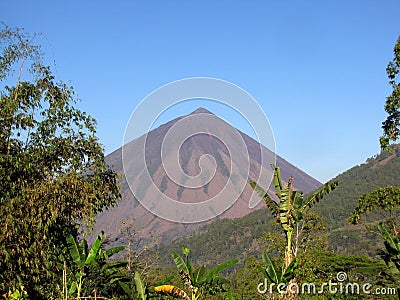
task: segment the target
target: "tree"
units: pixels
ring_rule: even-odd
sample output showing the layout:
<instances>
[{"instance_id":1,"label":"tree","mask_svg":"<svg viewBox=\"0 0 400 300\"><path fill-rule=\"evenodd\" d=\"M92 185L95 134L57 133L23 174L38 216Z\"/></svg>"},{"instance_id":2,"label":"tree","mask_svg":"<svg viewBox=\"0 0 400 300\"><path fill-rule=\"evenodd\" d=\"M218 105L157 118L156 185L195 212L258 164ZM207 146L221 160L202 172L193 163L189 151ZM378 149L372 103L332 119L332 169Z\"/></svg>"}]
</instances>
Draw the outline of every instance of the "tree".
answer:
<instances>
[{"instance_id":1,"label":"tree","mask_svg":"<svg viewBox=\"0 0 400 300\"><path fill-rule=\"evenodd\" d=\"M385 249L378 252L387 265L389 274L395 277L393 280L399 282L398 277L400 273L400 240L398 228L398 215L400 208L400 188L396 186L387 186L376 189L368 194L361 195L357 205L349 219L350 224L359 224L362 215L366 216L378 213L382 214L381 218L378 218L378 224L376 228L380 231L384 242ZM393 90L390 96L386 97L385 110L388 114L387 118L382 124L384 134L380 139L381 150L393 151L390 141L395 142L400 136L400 83L396 82L400 71L400 35L394 48L394 59L388 65L386 69L390 84Z\"/></svg>"},{"instance_id":2,"label":"tree","mask_svg":"<svg viewBox=\"0 0 400 300\"><path fill-rule=\"evenodd\" d=\"M387 74L389 79L389 83L393 90L390 96L386 98L385 110L388 114L387 118L382 124L383 131L383 135L380 139L381 148L386 150L390 150L389 145L390 141L395 142L400 136L400 82L398 81L398 77L400 70L400 35L394 48L394 57L392 61L388 65L386 69Z\"/></svg>"},{"instance_id":3,"label":"tree","mask_svg":"<svg viewBox=\"0 0 400 300\"><path fill-rule=\"evenodd\" d=\"M44 57L39 46L33 43L34 37L20 30L6 27L0 33L0 81L1 85L0 116L0 215L2 225L0 229L0 289L6 292L23 284L30 295L37 299L51 297L47 288L53 288L61 277L62 271L57 268L57 260L61 259L63 241L67 233L77 236L82 224L86 223L89 228L93 225L93 217L106 207L113 205L121 198L116 181L118 175L105 164L103 149L96 136L96 122L92 117L74 107L77 101L73 88L61 82L57 82L49 67L44 65ZM15 86L9 84L15 80Z\"/></svg>"},{"instance_id":4,"label":"tree","mask_svg":"<svg viewBox=\"0 0 400 300\"><path fill-rule=\"evenodd\" d=\"M327 194L336 188L338 182L329 182L309 196L305 198L302 192L300 191L293 190L293 178L291 177L286 185L283 184L280 173L280 168L272 165L274 172L273 184L275 188L275 193L279 200L279 203L275 202L262 187L253 181L249 181L252 187L264 201L273 214L277 219L285 233L287 242L285 253L285 259L284 263L286 268L291 264L297 251L298 245L298 241L296 238L295 248L292 250L292 236L294 232L298 233L302 231L303 229L302 225L305 225L304 220L305 215L308 210L314 203L318 202Z\"/></svg>"},{"instance_id":5,"label":"tree","mask_svg":"<svg viewBox=\"0 0 400 300\"><path fill-rule=\"evenodd\" d=\"M361 195L360 199L349 220L350 223L354 224L358 224L363 216L371 215L373 212L381 214L377 228L381 233L384 241L385 250L378 251L381 257L382 257L389 269L389 272L394 275L400 274L400 244L399 240L400 236L398 229L398 215L400 211L400 188L388 186L383 188L379 188L367 194Z\"/></svg>"},{"instance_id":6,"label":"tree","mask_svg":"<svg viewBox=\"0 0 400 300\"><path fill-rule=\"evenodd\" d=\"M336 188L338 182L328 182L309 196L305 198L302 191L293 190L293 177L290 177L287 184L283 184L280 173L280 168L272 165L274 172L273 184L275 188L275 193L279 200L279 203L275 202L262 187L253 181L250 181L250 185L264 201L267 206L275 217L284 231L286 236L286 244L284 256L284 263L280 272L278 273L282 276L267 276L271 279L280 281L278 283L288 283L295 280L294 276L294 272L296 265L296 257L299 244L299 235L303 232L306 222L304 222L305 216L310 207L315 203L320 201L324 196ZM266 269L265 275L273 274L277 274L277 269L266 253L263 256ZM293 295L288 291L286 297L290 299ZM295 233L295 243L292 247L293 233Z\"/></svg>"}]
</instances>

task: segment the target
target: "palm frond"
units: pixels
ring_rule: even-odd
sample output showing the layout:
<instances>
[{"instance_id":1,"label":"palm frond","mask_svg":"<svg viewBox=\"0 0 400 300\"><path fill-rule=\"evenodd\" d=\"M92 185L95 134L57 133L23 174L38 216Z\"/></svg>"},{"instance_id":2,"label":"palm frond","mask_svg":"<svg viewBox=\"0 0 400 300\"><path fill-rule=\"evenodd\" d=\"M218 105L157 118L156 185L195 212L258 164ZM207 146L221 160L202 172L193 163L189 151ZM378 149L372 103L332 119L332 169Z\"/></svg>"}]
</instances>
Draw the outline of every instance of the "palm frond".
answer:
<instances>
[{"instance_id":1,"label":"palm frond","mask_svg":"<svg viewBox=\"0 0 400 300\"><path fill-rule=\"evenodd\" d=\"M277 216L279 212L279 207L277 203L273 200L272 199L265 190L254 181L250 180L252 181L249 182L254 191L255 191L260 198L262 198L267 206L271 211L274 216Z\"/></svg>"},{"instance_id":2,"label":"palm frond","mask_svg":"<svg viewBox=\"0 0 400 300\"><path fill-rule=\"evenodd\" d=\"M307 198L305 202L304 200L303 210L304 210L308 207L310 207L314 204L320 201L323 197L331 192L338 186L338 182L337 181L333 181L331 182L325 183L322 187L318 189Z\"/></svg>"},{"instance_id":3,"label":"palm frond","mask_svg":"<svg viewBox=\"0 0 400 300\"><path fill-rule=\"evenodd\" d=\"M282 188L282 183L281 179L280 168L275 166L274 164L271 164L271 166L274 171L273 184L275 188L275 192L278 197L280 198L280 196Z\"/></svg>"}]
</instances>

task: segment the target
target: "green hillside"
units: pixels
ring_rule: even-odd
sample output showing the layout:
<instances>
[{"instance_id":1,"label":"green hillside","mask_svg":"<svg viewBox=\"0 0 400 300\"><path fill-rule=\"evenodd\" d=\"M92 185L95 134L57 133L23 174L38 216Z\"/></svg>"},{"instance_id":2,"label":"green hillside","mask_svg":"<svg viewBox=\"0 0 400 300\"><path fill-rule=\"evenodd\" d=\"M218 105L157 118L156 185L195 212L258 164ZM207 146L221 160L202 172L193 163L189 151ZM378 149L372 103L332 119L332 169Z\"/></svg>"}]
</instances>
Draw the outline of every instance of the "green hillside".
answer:
<instances>
[{"instance_id":1,"label":"green hillside","mask_svg":"<svg viewBox=\"0 0 400 300\"><path fill-rule=\"evenodd\" d=\"M386 151L371 158L367 159L366 163L354 167L336 177L335 180L339 180L339 185L335 191L325 197L323 202L315 206L317 212L326 217L331 229L334 229L346 225L349 215L356 205L360 195L371 191L377 188L389 185L400 186L400 145L396 145L392 147L394 151L390 153Z\"/></svg>"},{"instance_id":2,"label":"green hillside","mask_svg":"<svg viewBox=\"0 0 400 300\"><path fill-rule=\"evenodd\" d=\"M160 263L167 265L172 263L170 252L178 250L183 243L190 248L196 263L211 265L222 262L227 260L227 257L235 257L243 261L247 257L251 255L257 256L261 253L258 239L262 236L264 231L273 230L273 218L267 208L262 208L247 215L241 218L233 219L226 219L218 220L210 224L203 227L200 232L187 237L177 239L170 244L161 244L157 250L160 256Z\"/></svg>"},{"instance_id":3,"label":"green hillside","mask_svg":"<svg viewBox=\"0 0 400 300\"><path fill-rule=\"evenodd\" d=\"M353 226L347 223L348 218L356 205L360 195L371 191L378 187L389 185L400 186L400 145L393 145L393 153L385 152L368 159L365 163L354 167L336 177L339 184L335 191L328 195L319 203L315 205L315 211L326 219L327 229L323 233L327 238L328 248L339 253L350 254L366 254L373 257L377 248L382 246L380 237L366 230L364 225ZM249 214L243 218L218 220L202 228L201 232L184 238L180 238L167 245L159 245L158 251L162 265L171 263L170 253L184 244L191 248L197 263L208 264L220 263L228 258L235 257L243 260L250 255L259 256L262 245L259 241L265 231L278 230L273 224L274 220L266 207Z\"/></svg>"},{"instance_id":4,"label":"green hillside","mask_svg":"<svg viewBox=\"0 0 400 300\"><path fill-rule=\"evenodd\" d=\"M363 164L354 167L334 178L339 181L339 185L335 191L324 198L322 202L315 206L315 211L326 218L328 225L327 229L329 249L337 252L349 254L366 254L371 256L375 255L377 247L381 247L382 241L380 237L366 230L364 225L355 226L349 225L347 221L356 205L361 194L366 194L377 188L389 185L396 186L400 186L400 145L392 145L393 153L385 152L370 158Z\"/></svg>"}]
</instances>

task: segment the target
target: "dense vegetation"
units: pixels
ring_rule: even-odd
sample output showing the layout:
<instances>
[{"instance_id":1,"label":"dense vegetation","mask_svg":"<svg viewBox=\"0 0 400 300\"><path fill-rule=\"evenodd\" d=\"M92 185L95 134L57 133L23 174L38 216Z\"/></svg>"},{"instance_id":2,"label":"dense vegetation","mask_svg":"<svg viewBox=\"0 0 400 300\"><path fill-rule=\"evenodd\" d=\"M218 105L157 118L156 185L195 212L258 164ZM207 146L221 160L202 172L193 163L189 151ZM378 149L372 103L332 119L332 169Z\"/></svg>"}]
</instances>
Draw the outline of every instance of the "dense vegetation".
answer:
<instances>
[{"instance_id":1,"label":"dense vegetation","mask_svg":"<svg viewBox=\"0 0 400 300\"><path fill-rule=\"evenodd\" d=\"M316 205L316 211L322 215L326 216L328 222L331 228L334 229L345 225L350 214L356 205L361 194L367 193L379 187L389 185L399 186L400 182L400 145L394 145L390 148L394 150L392 153L384 151L377 155L368 159L365 163L354 167L336 177L335 180L339 180L339 185L335 191L326 197L324 202Z\"/></svg>"},{"instance_id":2,"label":"dense vegetation","mask_svg":"<svg viewBox=\"0 0 400 300\"><path fill-rule=\"evenodd\" d=\"M360 166L354 167L309 195L293 190L293 178L281 180L279 167L273 166L275 194L280 201L276 204L255 181L250 183L267 205L239 220L219 220L202 228L201 232L158 247L149 252L143 248L131 249L131 244L110 248L104 238L104 232L100 233L91 245L83 238L97 213L117 203L120 197L116 174L106 166L102 147L96 137L95 120L75 107L76 98L72 88L56 80L49 67L44 65L40 46L33 45L33 37L19 30L6 27L0 34L1 47L0 66L1 95L0 108L0 215L3 226L0 230L0 293L4 299L80 299L93 296L99 299L266 299L274 298L307 299L315 297L357 299L360 295L359 287L369 285L369 292L385 291L385 298L397 297L394 293L400 282L400 247L398 227L400 200L400 146L392 143L399 138L399 85L396 81L400 68L400 37L395 47L395 59L388 65L387 72L393 92L387 99L385 108L389 117L383 124L384 134L380 142L385 151ZM296 289L296 285L309 288L305 294ZM362 289L363 298L375 298Z\"/></svg>"},{"instance_id":3,"label":"dense vegetation","mask_svg":"<svg viewBox=\"0 0 400 300\"><path fill-rule=\"evenodd\" d=\"M46 298L62 284L61 279L62 269L58 263L62 263L66 242L65 237L68 233L77 238L82 221L90 226L95 215L104 208L115 204L120 198L116 181L116 174L106 166L102 147L96 138L95 120L83 112L75 108L76 98L72 88L56 80L49 67L44 65L40 47L31 43L31 37L18 30L6 28L0 33L2 51L0 59L0 79L2 84L13 82L14 68L18 69L15 85L4 85L1 91L0 114L0 212L2 223L0 231L0 290L24 286L35 299ZM30 71L25 73L25 67Z\"/></svg>"}]
</instances>

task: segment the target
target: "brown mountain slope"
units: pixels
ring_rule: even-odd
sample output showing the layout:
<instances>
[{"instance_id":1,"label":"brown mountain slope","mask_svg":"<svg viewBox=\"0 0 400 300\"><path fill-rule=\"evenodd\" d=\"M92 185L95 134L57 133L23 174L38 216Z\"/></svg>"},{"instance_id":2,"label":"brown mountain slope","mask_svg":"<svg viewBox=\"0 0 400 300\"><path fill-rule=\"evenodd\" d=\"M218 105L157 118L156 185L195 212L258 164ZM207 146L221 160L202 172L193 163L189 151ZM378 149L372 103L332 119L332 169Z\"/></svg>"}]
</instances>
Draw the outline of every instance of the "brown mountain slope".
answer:
<instances>
[{"instance_id":1,"label":"brown mountain slope","mask_svg":"<svg viewBox=\"0 0 400 300\"><path fill-rule=\"evenodd\" d=\"M165 242L190 233L200 225L205 225L198 220L211 220L211 216L218 214L219 209L228 208L216 218L232 218L241 217L256 209L261 207L260 203L254 208L249 208L249 202L253 191L248 183L249 179L258 180L261 173L261 185L268 189L272 172L269 164L275 162L275 157L272 152L247 135L241 132L203 108L200 108L186 116L177 118L153 130L112 153L106 157L107 162L118 172L125 175L121 181L122 200L119 205L98 215L95 233L103 229L111 240L123 238L121 231L122 223L128 219L135 218L135 225L144 237L152 235L158 237ZM276 156L276 164L281 167L282 177L286 181L290 175L295 177L296 188L307 193L319 187L319 182L281 158ZM174 222L155 216L150 210L162 215L167 210L173 210L170 203L190 203L189 208L183 213L176 208L177 214L167 218L178 221ZM169 136L173 142L167 145L168 134L175 132L184 136L187 132L197 132L184 140L180 145L175 145L175 140ZM213 197L218 204L198 207L193 206L198 203L204 204ZM167 197L176 202L166 202ZM189 224L195 219L196 224ZM270 195L274 197L273 192L269 191ZM187 176L180 171L180 167Z\"/></svg>"}]
</instances>

